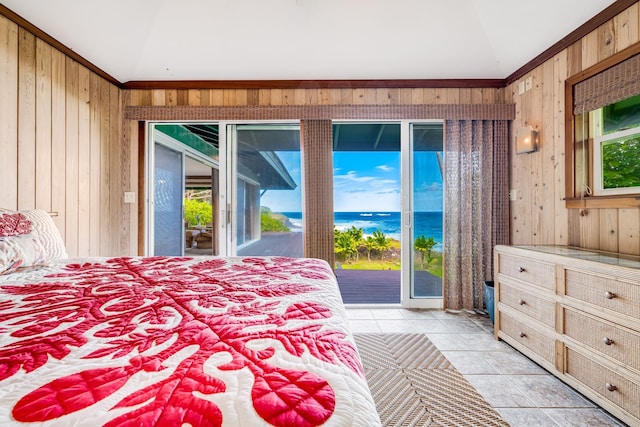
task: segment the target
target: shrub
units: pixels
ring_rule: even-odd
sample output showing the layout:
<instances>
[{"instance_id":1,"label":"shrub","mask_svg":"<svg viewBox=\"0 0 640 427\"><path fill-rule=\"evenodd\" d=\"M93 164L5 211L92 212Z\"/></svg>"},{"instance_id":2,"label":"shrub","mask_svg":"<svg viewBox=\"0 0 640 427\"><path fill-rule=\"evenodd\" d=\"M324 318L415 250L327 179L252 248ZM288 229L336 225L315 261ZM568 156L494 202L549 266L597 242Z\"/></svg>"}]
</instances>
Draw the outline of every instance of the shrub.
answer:
<instances>
[{"instance_id":1,"label":"shrub","mask_svg":"<svg viewBox=\"0 0 640 427\"><path fill-rule=\"evenodd\" d=\"M261 232L287 232L291 230L276 216L270 211L262 209L261 214Z\"/></svg>"},{"instance_id":2,"label":"shrub","mask_svg":"<svg viewBox=\"0 0 640 427\"><path fill-rule=\"evenodd\" d=\"M185 215L185 219L191 227L195 226L199 224L204 226L213 221L212 205L204 201L192 199L185 199L184 203Z\"/></svg>"}]
</instances>

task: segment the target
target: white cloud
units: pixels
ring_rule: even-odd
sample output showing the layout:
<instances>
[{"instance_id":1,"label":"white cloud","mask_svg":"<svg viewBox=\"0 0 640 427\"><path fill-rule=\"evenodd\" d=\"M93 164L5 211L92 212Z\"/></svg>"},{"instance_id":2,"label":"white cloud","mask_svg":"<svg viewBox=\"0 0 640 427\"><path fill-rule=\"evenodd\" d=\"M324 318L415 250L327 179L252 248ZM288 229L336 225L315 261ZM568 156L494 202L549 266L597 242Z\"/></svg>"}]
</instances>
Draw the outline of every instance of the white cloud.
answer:
<instances>
[{"instance_id":1,"label":"white cloud","mask_svg":"<svg viewBox=\"0 0 640 427\"><path fill-rule=\"evenodd\" d=\"M360 212L369 211L373 212L384 211L400 211L400 196L399 192L385 191L386 192L370 191L371 190L354 193L348 193L343 192L335 194L334 209L339 212L344 211Z\"/></svg>"},{"instance_id":2,"label":"white cloud","mask_svg":"<svg viewBox=\"0 0 640 427\"><path fill-rule=\"evenodd\" d=\"M432 191L441 192L443 189L443 183L441 182L435 182L427 183L425 182L420 185L416 190L416 192L425 192Z\"/></svg>"},{"instance_id":3,"label":"white cloud","mask_svg":"<svg viewBox=\"0 0 640 427\"><path fill-rule=\"evenodd\" d=\"M386 172L390 172L390 171L394 170L394 168L387 165L378 165L380 166L376 166L376 168Z\"/></svg>"},{"instance_id":4,"label":"white cloud","mask_svg":"<svg viewBox=\"0 0 640 427\"><path fill-rule=\"evenodd\" d=\"M358 176L357 172L355 171L350 171L346 174L340 175L334 175L334 180L341 180L353 182L369 182L376 179L374 178L376 177L366 176Z\"/></svg>"}]
</instances>

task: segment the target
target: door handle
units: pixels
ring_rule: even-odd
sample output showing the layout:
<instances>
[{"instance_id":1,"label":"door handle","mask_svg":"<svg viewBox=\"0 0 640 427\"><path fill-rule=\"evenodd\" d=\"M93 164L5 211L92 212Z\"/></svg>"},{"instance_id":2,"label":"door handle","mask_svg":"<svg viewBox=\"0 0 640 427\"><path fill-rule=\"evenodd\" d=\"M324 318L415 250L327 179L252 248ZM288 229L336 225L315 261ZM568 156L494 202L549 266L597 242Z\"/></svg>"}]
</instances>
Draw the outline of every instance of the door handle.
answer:
<instances>
[{"instance_id":1,"label":"door handle","mask_svg":"<svg viewBox=\"0 0 640 427\"><path fill-rule=\"evenodd\" d=\"M405 227L410 228L412 225L412 216L410 211L405 211Z\"/></svg>"}]
</instances>

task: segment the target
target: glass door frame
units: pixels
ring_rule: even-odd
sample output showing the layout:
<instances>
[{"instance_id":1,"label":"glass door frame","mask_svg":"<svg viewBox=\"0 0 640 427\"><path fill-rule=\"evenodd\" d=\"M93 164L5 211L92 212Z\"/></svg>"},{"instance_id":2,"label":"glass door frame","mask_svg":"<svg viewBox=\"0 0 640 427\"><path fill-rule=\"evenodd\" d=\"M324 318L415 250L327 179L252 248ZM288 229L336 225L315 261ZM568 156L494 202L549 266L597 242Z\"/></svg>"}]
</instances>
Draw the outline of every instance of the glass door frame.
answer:
<instances>
[{"instance_id":1,"label":"glass door frame","mask_svg":"<svg viewBox=\"0 0 640 427\"><path fill-rule=\"evenodd\" d=\"M170 149L180 152L182 155L182 190L184 194L185 182L185 160L187 156L213 168L218 167L221 175L223 165L197 151L185 144L183 144L176 140L159 132L156 133L162 141L156 141L156 137L155 125L174 125L197 123L218 124L218 122L212 121L201 122L185 121L176 122L164 121L146 122L147 130L147 139L145 161L146 178L145 183L145 199L146 223L144 239L145 243L144 248L145 256L154 256L154 207L155 203L154 194L155 147L155 144L158 143ZM183 228L181 237L182 247L182 255L184 255L184 245L185 239ZM182 207L182 221L184 224L184 201ZM222 159L222 150L219 149L219 158Z\"/></svg>"},{"instance_id":2,"label":"glass door frame","mask_svg":"<svg viewBox=\"0 0 640 427\"><path fill-rule=\"evenodd\" d=\"M420 308L443 309L443 297L431 297L413 298L414 266L414 252L413 248L414 228L413 220L414 216L414 196L413 185L414 176L413 159L414 155L413 124L424 124L443 123L443 120L400 120L401 130L401 235L402 240L401 249L401 305L406 308ZM443 293L445 288L444 277L442 281Z\"/></svg>"},{"instance_id":3,"label":"glass door frame","mask_svg":"<svg viewBox=\"0 0 640 427\"><path fill-rule=\"evenodd\" d=\"M229 121L218 121L219 129L220 183L219 196L220 210L219 233L221 237L220 246L220 256L236 256L238 248L237 241L237 223L236 218L238 206L238 190L237 186L238 172L238 151L237 128L248 125L263 126L276 125L287 126L296 126L300 128L300 120L233 120ZM301 157L301 168L305 167Z\"/></svg>"},{"instance_id":4,"label":"glass door frame","mask_svg":"<svg viewBox=\"0 0 640 427\"><path fill-rule=\"evenodd\" d=\"M414 176L413 161L413 124L444 124L443 120L395 120L381 119L377 120L339 119L333 119L332 124L349 124L368 123L400 125L400 152L401 160L400 165L401 169L400 176L401 204L400 208L401 228L401 259L400 298L400 303L404 308L443 309L443 297L428 297L412 298L412 292L414 276L413 229L414 204L413 183ZM442 284L444 294L445 285L443 277Z\"/></svg>"}]
</instances>

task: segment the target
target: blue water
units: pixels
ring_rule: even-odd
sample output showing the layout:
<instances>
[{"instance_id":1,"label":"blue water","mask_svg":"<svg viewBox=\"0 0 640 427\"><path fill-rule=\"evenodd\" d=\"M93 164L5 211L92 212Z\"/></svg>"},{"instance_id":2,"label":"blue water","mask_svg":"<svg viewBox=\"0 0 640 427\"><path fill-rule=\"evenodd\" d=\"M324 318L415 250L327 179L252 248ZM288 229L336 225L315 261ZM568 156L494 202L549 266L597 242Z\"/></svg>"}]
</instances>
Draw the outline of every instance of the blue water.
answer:
<instances>
[{"instance_id":1,"label":"blue water","mask_svg":"<svg viewBox=\"0 0 640 427\"><path fill-rule=\"evenodd\" d=\"M370 235L375 231L379 229L388 237L400 240L401 232L401 212L334 212L334 224L338 230L345 230L354 226L357 228L362 228L365 236ZM426 237L433 237L438 243L435 248L441 250L442 240L442 226L443 216L442 212L414 212L414 237L422 235ZM282 212L283 215L287 216L293 226L292 231L301 231L302 227L302 214L299 212Z\"/></svg>"}]
</instances>

